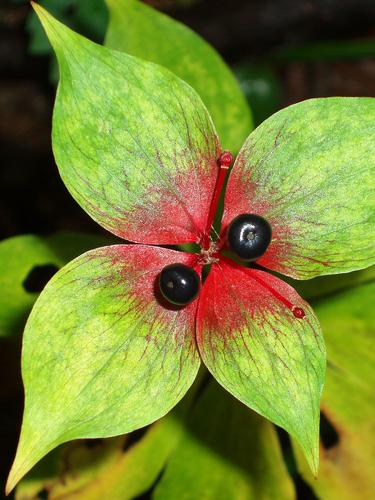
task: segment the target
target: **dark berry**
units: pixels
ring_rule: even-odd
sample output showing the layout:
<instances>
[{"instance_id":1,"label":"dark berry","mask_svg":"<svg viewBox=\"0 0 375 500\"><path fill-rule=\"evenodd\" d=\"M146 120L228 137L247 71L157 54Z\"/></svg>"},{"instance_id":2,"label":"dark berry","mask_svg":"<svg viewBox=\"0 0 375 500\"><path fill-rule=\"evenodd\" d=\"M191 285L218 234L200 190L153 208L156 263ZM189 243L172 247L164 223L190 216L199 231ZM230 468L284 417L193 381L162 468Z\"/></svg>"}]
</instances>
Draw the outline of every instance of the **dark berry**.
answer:
<instances>
[{"instance_id":1,"label":"dark berry","mask_svg":"<svg viewBox=\"0 0 375 500\"><path fill-rule=\"evenodd\" d=\"M271 227L267 221L261 216L254 214L241 214L234 219L228 227L227 237L229 248L242 259L248 261L256 260L262 256L266 251L271 241L272 233Z\"/></svg>"},{"instance_id":2,"label":"dark berry","mask_svg":"<svg viewBox=\"0 0 375 500\"><path fill-rule=\"evenodd\" d=\"M164 267L160 274L159 281L160 290L164 298L171 303L177 305L185 305L190 303L197 297L200 287L200 280L196 271L189 267L183 264L176 263Z\"/></svg>"}]
</instances>

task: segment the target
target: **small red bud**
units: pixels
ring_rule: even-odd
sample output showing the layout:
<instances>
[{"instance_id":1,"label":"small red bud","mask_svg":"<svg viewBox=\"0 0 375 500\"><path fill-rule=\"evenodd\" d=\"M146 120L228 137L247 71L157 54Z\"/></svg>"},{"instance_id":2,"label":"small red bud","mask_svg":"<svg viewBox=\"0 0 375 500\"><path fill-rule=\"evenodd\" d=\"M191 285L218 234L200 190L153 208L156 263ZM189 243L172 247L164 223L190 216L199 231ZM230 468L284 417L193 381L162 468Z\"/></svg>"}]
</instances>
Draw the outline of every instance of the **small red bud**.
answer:
<instances>
[{"instance_id":1,"label":"small red bud","mask_svg":"<svg viewBox=\"0 0 375 500\"><path fill-rule=\"evenodd\" d=\"M299 319L303 319L305 317L305 313L303 309L299 307L293 307L293 309L292 311L295 317Z\"/></svg>"},{"instance_id":2,"label":"small red bud","mask_svg":"<svg viewBox=\"0 0 375 500\"><path fill-rule=\"evenodd\" d=\"M220 165L227 167L229 167L233 161L233 157L231 153L228 151L224 151L221 155L219 159Z\"/></svg>"}]
</instances>

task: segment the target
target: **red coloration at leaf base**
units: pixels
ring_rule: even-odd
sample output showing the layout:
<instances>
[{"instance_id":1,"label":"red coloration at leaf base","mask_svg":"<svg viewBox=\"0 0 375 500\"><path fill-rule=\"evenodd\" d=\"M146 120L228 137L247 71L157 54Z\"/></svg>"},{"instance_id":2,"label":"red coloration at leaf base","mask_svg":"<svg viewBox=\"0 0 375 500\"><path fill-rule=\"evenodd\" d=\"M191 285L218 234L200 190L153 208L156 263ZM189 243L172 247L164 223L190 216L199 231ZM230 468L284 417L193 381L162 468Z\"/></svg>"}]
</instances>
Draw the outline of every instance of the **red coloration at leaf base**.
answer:
<instances>
[{"instance_id":1,"label":"red coloration at leaf base","mask_svg":"<svg viewBox=\"0 0 375 500\"><path fill-rule=\"evenodd\" d=\"M193 303L183 307L176 306L166 301L161 294L159 287L159 276L162 269L168 265L177 263L184 264L195 270L200 277L201 271L201 266L198 261L200 257L196 254L192 254L154 246L138 245L117 245L106 248L114 266L120 266L118 273L118 279L127 285L131 284L131 290L127 289L126 293L130 293L139 303L140 310L153 301L157 304L156 307L162 311L165 309L172 311L178 311L194 309Z\"/></svg>"},{"instance_id":2,"label":"red coloration at leaf base","mask_svg":"<svg viewBox=\"0 0 375 500\"><path fill-rule=\"evenodd\" d=\"M244 326L245 317L244 312L252 317L259 315L266 321L267 315L281 314L293 322L301 313L305 314L303 306L309 307L291 286L279 279L266 272L244 267L237 264L222 256L220 262L213 264L209 275L201 292L198 313L198 338L200 334L200 324L205 321L209 322L213 319L205 316L205 311L213 308L208 302L215 302L215 313L217 318L221 318L221 324L216 324L215 328L226 336L231 336ZM235 314L236 309L239 313Z\"/></svg>"},{"instance_id":3,"label":"red coloration at leaf base","mask_svg":"<svg viewBox=\"0 0 375 500\"><path fill-rule=\"evenodd\" d=\"M225 196L224 213L223 213L221 237L224 237L228 226L237 215L244 213L253 213L263 217L270 223L272 230L272 241L266 252L257 262L261 266L283 273L289 269L288 258L296 250L290 242L292 236L286 220L283 220L279 213L277 212L279 200L276 195L270 196L265 199L262 196L262 191L259 186L252 182L250 178L244 178L238 173L241 169L241 164L244 160L239 156L236 160L229 178ZM274 203L269 203L271 198Z\"/></svg>"},{"instance_id":4,"label":"red coloration at leaf base","mask_svg":"<svg viewBox=\"0 0 375 500\"><path fill-rule=\"evenodd\" d=\"M103 279L108 279L108 288L118 284L122 287L123 291L113 297L114 303L124 304L121 310L121 314L126 314L131 309L137 310L138 314L143 316L144 323L152 332L154 323L164 323L169 326L173 324L176 337L174 340L179 344L183 345L187 342L191 349L195 350L195 319L198 301L193 302L186 307L179 307L169 303L162 297L159 287L159 273L165 266L175 263L182 263L195 269L200 276L201 267L198 263L198 255L158 247L142 245L112 245L87 253L87 258L96 261L103 259L103 266L110 264L113 268L113 272L109 278L98 277L92 280L91 286L103 286ZM158 344L157 336L149 336L148 340ZM129 306L129 296L135 299Z\"/></svg>"},{"instance_id":5,"label":"red coloration at leaf base","mask_svg":"<svg viewBox=\"0 0 375 500\"><path fill-rule=\"evenodd\" d=\"M205 165L205 168L192 164L187 172L178 174L174 177L166 177L163 172L163 166L160 164L160 175L161 181L160 186L156 184L152 185L149 190L139 201L133 210L125 212L123 218L112 219L107 216L108 222L107 228L116 235L131 242L148 244L165 245L188 243L197 243L202 239L206 226L207 216L215 187L218 167L216 158L205 158L201 156L200 165Z\"/></svg>"}]
</instances>

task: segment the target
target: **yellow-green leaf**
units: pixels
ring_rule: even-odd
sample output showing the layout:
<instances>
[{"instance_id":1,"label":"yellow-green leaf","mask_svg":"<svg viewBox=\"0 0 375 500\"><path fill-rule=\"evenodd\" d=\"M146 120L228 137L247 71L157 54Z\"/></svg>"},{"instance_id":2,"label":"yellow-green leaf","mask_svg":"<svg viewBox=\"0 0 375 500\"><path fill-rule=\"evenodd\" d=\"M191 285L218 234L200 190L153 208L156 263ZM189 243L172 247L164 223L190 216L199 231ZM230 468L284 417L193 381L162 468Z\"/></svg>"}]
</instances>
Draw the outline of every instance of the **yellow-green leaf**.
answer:
<instances>
[{"instance_id":1,"label":"yellow-green leaf","mask_svg":"<svg viewBox=\"0 0 375 500\"><path fill-rule=\"evenodd\" d=\"M375 223L375 203L374 188L375 166L375 98L356 98L336 97L307 100L286 108L271 116L251 133L242 148L229 177L225 198L223 226L227 227L236 216L242 213L255 213L267 219L272 228L272 241L264 255L258 261L259 265L297 279L309 279L316 276L348 272L365 268L375 263L374 241Z\"/></svg>"},{"instance_id":2,"label":"yellow-green leaf","mask_svg":"<svg viewBox=\"0 0 375 500\"><path fill-rule=\"evenodd\" d=\"M8 492L45 455L58 445L73 439L101 437L109 437L129 432L149 424L166 414L184 395L195 379L200 363L194 337L196 301L183 309L167 308L155 297L155 282L161 270L167 265L178 262L192 266L195 256L167 249L140 245L114 245L87 252L68 264L53 277L39 297L27 322L23 338L22 375L25 388L25 406L21 434L16 456L8 481Z\"/></svg>"},{"instance_id":3,"label":"yellow-green leaf","mask_svg":"<svg viewBox=\"0 0 375 500\"><path fill-rule=\"evenodd\" d=\"M221 150L212 121L201 99L191 87L165 68L98 45L72 31L54 18L39 6L34 6L58 57L60 72L60 80L54 108L52 138L54 154L62 179L74 198L91 217L108 230L125 239L135 242L154 244L175 244L199 241L206 228L206 222L217 175L217 160Z\"/></svg>"}]
</instances>

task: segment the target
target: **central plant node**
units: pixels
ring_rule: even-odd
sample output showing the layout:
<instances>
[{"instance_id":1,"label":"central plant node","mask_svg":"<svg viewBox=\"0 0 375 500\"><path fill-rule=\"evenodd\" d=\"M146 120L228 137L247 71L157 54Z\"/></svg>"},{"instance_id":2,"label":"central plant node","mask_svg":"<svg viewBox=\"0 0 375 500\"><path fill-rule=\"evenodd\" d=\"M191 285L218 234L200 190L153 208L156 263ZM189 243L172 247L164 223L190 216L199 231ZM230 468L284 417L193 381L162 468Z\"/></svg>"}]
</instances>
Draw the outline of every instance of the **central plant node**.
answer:
<instances>
[{"instance_id":1,"label":"central plant node","mask_svg":"<svg viewBox=\"0 0 375 500\"><path fill-rule=\"evenodd\" d=\"M209 265L219 261L218 252L218 246L216 242L215 241L211 241L209 245L208 249L206 249L202 248L200 254L199 263L202 265Z\"/></svg>"}]
</instances>

